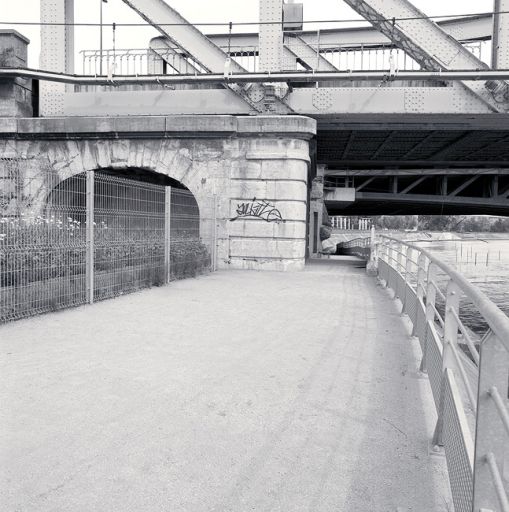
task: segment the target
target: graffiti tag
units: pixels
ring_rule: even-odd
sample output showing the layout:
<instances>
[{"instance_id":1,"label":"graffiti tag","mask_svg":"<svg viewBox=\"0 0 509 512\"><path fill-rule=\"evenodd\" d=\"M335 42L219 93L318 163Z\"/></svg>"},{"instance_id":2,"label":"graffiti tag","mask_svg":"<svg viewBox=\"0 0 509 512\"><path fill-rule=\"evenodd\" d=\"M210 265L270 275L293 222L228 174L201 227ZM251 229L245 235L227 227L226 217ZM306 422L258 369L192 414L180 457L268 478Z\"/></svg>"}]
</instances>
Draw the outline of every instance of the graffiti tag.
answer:
<instances>
[{"instance_id":1,"label":"graffiti tag","mask_svg":"<svg viewBox=\"0 0 509 512\"><path fill-rule=\"evenodd\" d=\"M251 217L259 218L269 222L285 222L282 218L280 211L267 201L265 200L258 200L255 197L251 202L239 203L236 209L237 216L229 220L233 221L240 218Z\"/></svg>"}]
</instances>

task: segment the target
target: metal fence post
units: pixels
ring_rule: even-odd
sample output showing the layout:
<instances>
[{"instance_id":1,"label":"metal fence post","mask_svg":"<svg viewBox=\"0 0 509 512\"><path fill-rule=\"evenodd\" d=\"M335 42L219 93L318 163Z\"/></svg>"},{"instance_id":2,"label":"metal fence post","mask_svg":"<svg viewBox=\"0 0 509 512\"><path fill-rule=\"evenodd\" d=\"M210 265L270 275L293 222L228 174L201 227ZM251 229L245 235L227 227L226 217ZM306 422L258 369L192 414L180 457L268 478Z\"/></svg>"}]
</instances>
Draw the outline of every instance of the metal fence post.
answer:
<instances>
[{"instance_id":1,"label":"metal fence post","mask_svg":"<svg viewBox=\"0 0 509 512\"><path fill-rule=\"evenodd\" d=\"M95 171L88 171L86 174L86 290L87 300L91 305L94 301L94 202L95 204L94 193Z\"/></svg>"},{"instance_id":2,"label":"metal fence post","mask_svg":"<svg viewBox=\"0 0 509 512\"><path fill-rule=\"evenodd\" d=\"M213 195L213 223L214 221L213 230L213 251L214 249L213 258L213 266L212 270L215 271L217 270L217 255L218 249L217 226L217 195Z\"/></svg>"},{"instance_id":3,"label":"metal fence post","mask_svg":"<svg viewBox=\"0 0 509 512\"><path fill-rule=\"evenodd\" d=\"M452 344L457 344L458 330L458 324L457 319L459 316L459 307L461 295L461 288L451 279L447 285L444 321L443 351L442 366L442 378L440 398L437 422L433 439L434 445L443 446L443 428L444 392L443 388L444 384L444 373L446 368L450 368L454 370L455 365Z\"/></svg>"},{"instance_id":4,"label":"metal fence post","mask_svg":"<svg viewBox=\"0 0 509 512\"><path fill-rule=\"evenodd\" d=\"M164 245L164 254L165 276L165 283L168 284L171 279L171 258L170 254L171 246L171 191L172 189L170 185L165 188L165 205L164 228L164 234L165 238Z\"/></svg>"},{"instance_id":5,"label":"metal fence post","mask_svg":"<svg viewBox=\"0 0 509 512\"><path fill-rule=\"evenodd\" d=\"M509 510L509 505L506 497L504 502L504 493L500 493L495 484L496 479L492 472L497 469L501 480L504 473L504 457L508 455L507 439L509 434L509 426L505 425L501 414L497 407L497 400L507 411L509 354L496 335L492 332L482 343L480 349L479 378L476 427L474 466L474 511L486 510Z\"/></svg>"}]
</instances>

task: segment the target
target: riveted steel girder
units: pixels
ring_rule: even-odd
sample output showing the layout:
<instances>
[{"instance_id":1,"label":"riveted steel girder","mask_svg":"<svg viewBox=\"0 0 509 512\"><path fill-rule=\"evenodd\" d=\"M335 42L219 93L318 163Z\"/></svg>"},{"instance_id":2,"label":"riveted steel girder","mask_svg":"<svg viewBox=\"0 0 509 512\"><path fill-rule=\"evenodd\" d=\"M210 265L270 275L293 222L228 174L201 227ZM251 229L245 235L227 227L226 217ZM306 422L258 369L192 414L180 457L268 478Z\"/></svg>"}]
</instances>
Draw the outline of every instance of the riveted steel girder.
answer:
<instances>
[{"instance_id":1,"label":"riveted steel girder","mask_svg":"<svg viewBox=\"0 0 509 512\"><path fill-rule=\"evenodd\" d=\"M489 66L476 57L458 42L407 0L345 0L345 2L385 35L391 39L393 43L405 51L425 69L429 70L472 69L489 69ZM464 87L468 88L475 96L488 105L494 111L504 111L507 105L508 84L501 81L490 81L482 83L464 82Z\"/></svg>"}]
</instances>

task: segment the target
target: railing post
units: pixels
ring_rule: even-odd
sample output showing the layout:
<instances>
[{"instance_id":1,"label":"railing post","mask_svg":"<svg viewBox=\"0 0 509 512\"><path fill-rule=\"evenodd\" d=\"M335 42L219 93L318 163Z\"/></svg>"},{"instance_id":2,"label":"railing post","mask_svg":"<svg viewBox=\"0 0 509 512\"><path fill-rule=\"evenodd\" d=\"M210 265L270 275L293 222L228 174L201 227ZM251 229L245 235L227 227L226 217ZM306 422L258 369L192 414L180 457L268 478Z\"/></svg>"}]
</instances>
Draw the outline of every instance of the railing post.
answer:
<instances>
[{"instance_id":1,"label":"railing post","mask_svg":"<svg viewBox=\"0 0 509 512\"><path fill-rule=\"evenodd\" d=\"M422 322L425 322L425 316L422 315L422 311L421 304L424 305L424 290L426 275L426 270L425 266L426 262L426 257L423 253L419 253L417 261L417 282L416 286L417 306L416 321L413 326L413 330L412 334L413 336L425 333L422 328ZM424 346L423 341L425 340L421 340L421 347Z\"/></svg>"},{"instance_id":2,"label":"railing post","mask_svg":"<svg viewBox=\"0 0 509 512\"><path fill-rule=\"evenodd\" d=\"M441 390L437 422L433 439L433 445L443 446L443 428L444 394L444 373L446 368L450 368L454 370L455 365L452 345L457 343L458 329L459 306L461 297L461 288L451 279L448 284L446 292L446 298L444 324L443 349L442 366L442 377Z\"/></svg>"},{"instance_id":3,"label":"railing post","mask_svg":"<svg viewBox=\"0 0 509 512\"><path fill-rule=\"evenodd\" d=\"M171 256L170 252L171 248L171 192L172 188L168 185L165 189L165 230L164 253L165 277L165 283L168 284L171 279Z\"/></svg>"},{"instance_id":4,"label":"railing post","mask_svg":"<svg viewBox=\"0 0 509 512\"><path fill-rule=\"evenodd\" d=\"M95 201L94 196L95 171L88 171L86 174L86 298L88 303L92 304L94 301L94 205Z\"/></svg>"},{"instance_id":5,"label":"railing post","mask_svg":"<svg viewBox=\"0 0 509 512\"><path fill-rule=\"evenodd\" d=\"M405 287L403 305L403 311L408 314L407 311L407 298L408 288L411 287L410 277L411 277L413 261L412 263L414 249L406 246L405 257Z\"/></svg>"},{"instance_id":6,"label":"railing post","mask_svg":"<svg viewBox=\"0 0 509 512\"><path fill-rule=\"evenodd\" d=\"M402 263L402 258L403 246L399 241L396 245L397 256L396 257L396 268L398 272L398 273L402 273L403 266Z\"/></svg>"},{"instance_id":7,"label":"railing post","mask_svg":"<svg viewBox=\"0 0 509 512\"><path fill-rule=\"evenodd\" d=\"M436 276L437 270L435 264L430 261L427 274L426 299L426 309L424 337L425 336L423 355L420 368L420 372L427 372L426 364L428 347L427 340L427 333L429 326L434 323L435 313L434 309L436 300L436 289L433 283Z\"/></svg>"},{"instance_id":8,"label":"railing post","mask_svg":"<svg viewBox=\"0 0 509 512\"><path fill-rule=\"evenodd\" d=\"M375 231L374 226L371 230L370 237L370 256L369 260L367 264L367 271L369 274L376 275L378 266L377 248L376 244L375 235Z\"/></svg>"},{"instance_id":9,"label":"railing post","mask_svg":"<svg viewBox=\"0 0 509 512\"><path fill-rule=\"evenodd\" d=\"M494 456L500 475L504 475L504 456L508 457L508 436L494 399L496 393L502 398L503 404L507 408L509 367L509 353L493 332L481 343L480 354L476 428L474 466L474 480L473 511L485 510L507 510L501 507L494 485L494 479L487 461L487 457L490 453Z\"/></svg>"}]
</instances>

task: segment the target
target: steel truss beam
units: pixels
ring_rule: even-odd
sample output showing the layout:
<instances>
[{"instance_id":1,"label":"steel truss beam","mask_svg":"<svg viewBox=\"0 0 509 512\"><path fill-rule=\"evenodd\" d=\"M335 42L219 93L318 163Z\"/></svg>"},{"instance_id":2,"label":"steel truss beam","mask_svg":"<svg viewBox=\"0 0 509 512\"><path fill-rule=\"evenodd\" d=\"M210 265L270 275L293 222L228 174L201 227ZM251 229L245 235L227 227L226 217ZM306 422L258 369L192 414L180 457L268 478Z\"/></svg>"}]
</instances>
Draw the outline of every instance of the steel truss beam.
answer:
<instances>
[{"instance_id":1,"label":"steel truss beam","mask_svg":"<svg viewBox=\"0 0 509 512\"><path fill-rule=\"evenodd\" d=\"M178 73L187 74L199 73L200 71L179 52L173 48L172 44L166 38L158 38L150 41L149 48ZM162 69L154 69L151 71L155 74L164 74Z\"/></svg>"},{"instance_id":2,"label":"steel truss beam","mask_svg":"<svg viewBox=\"0 0 509 512\"><path fill-rule=\"evenodd\" d=\"M233 60L200 31L166 3L162 0L122 0L163 35L187 54L191 55L195 61L204 69L212 73L232 74L243 73L247 71ZM250 85L239 85L232 82L225 85L239 95L257 112L265 112L270 109L278 113L287 113L291 111L281 100L272 94L268 98L264 90L257 91L255 95L249 92Z\"/></svg>"},{"instance_id":3,"label":"steel truss beam","mask_svg":"<svg viewBox=\"0 0 509 512\"><path fill-rule=\"evenodd\" d=\"M472 69L481 70L490 69L487 65L476 57L420 11L407 0L343 0L351 7L415 60L425 69L429 70ZM508 100L508 85L500 80L481 83L466 82L462 85L472 92L473 96L488 105L494 111L504 111ZM421 18L419 19L396 20L396 18Z\"/></svg>"},{"instance_id":4,"label":"steel truss beam","mask_svg":"<svg viewBox=\"0 0 509 512\"><path fill-rule=\"evenodd\" d=\"M397 175L400 176L418 176L425 177L448 174L452 176L459 175L480 175L509 176L509 168L456 168L452 169L438 168L417 168L415 169L360 169L356 170L346 169L326 169L324 172L325 177L335 177L333 176L349 177L360 176L358 177L375 176L380 177Z\"/></svg>"},{"instance_id":5,"label":"steel truss beam","mask_svg":"<svg viewBox=\"0 0 509 512\"><path fill-rule=\"evenodd\" d=\"M436 169L442 174L431 174L419 175L416 169L408 172L417 172L409 184L410 175L405 176L391 170L339 171L325 171L325 204L333 210L347 209L353 212L367 214L372 211L394 214L417 213L444 211L455 213L459 211L477 213L487 213L509 215L509 182L499 191L498 182L503 175L507 180L509 169L487 169L488 173L483 175L468 173L462 176L455 173L447 174L450 170L446 169ZM335 189L341 189L346 185L342 182L348 175L349 187L355 187L355 201L346 206L337 203ZM468 188L482 177L484 182L476 187ZM398 185L405 178L406 186L401 191ZM334 186L335 175L342 179ZM454 187L446 188L452 182L454 177ZM422 184L422 189L415 189ZM496 171L501 174L491 174ZM471 191L465 194L465 190Z\"/></svg>"},{"instance_id":6,"label":"steel truss beam","mask_svg":"<svg viewBox=\"0 0 509 512\"><path fill-rule=\"evenodd\" d=\"M315 49L301 37L297 35L293 35L285 34L284 39L284 48L298 59L307 68L305 69L320 71L338 71L338 69L326 59Z\"/></svg>"},{"instance_id":7,"label":"steel truss beam","mask_svg":"<svg viewBox=\"0 0 509 512\"><path fill-rule=\"evenodd\" d=\"M339 46L356 47L363 45L387 45L391 40L374 28L369 26L363 27L348 27L320 30L320 48L335 48ZM443 20L436 22L447 34L460 41L470 41L489 40L492 35L492 16L486 14L467 18L463 17ZM220 47L226 47L230 41L231 46L258 47L258 33L241 33L237 32L231 35L227 33L219 34L208 34L207 37ZM313 45L317 38L317 31L305 30L298 34L308 44Z\"/></svg>"}]
</instances>

